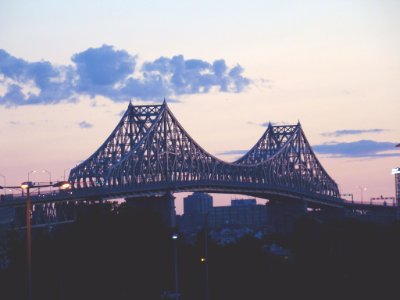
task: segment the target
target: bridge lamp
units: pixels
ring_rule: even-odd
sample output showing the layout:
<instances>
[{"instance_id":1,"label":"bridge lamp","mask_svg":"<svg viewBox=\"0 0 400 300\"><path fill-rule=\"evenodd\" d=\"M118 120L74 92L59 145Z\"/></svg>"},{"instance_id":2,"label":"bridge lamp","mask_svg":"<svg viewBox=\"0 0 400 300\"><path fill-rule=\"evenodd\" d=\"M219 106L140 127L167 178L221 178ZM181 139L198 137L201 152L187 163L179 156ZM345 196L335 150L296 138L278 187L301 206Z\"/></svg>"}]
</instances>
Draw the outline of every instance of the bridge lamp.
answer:
<instances>
[{"instance_id":1,"label":"bridge lamp","mask_svg":"<svg viewBox=\"0 0 400 300\"><path fill-rule=\"evenodd\" d=\"M54 187L58 187L63 190L71 188L71 183L67 181L60 181L52 185Z\"/></svg>"},{"instance_id":2,"label":"bridge lamp","mask_svg":"<svg viewBox=\"0 0 400 300\"><path fill-rule=\"evenodd\" d=\"M33 187L33 183L30 181L25 182L21 183L20 187L23 189L27 189L27 190L32 187Z\"/></svg>"}]
</instances>

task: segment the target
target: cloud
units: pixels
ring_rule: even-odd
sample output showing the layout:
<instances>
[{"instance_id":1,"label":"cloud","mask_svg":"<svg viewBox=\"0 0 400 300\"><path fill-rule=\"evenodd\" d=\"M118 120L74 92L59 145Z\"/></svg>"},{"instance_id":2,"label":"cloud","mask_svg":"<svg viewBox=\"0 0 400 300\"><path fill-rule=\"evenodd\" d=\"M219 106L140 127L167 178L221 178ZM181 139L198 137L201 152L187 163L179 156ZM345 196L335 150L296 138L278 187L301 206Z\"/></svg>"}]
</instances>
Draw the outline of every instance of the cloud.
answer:
<instances>
[{"instance_id":1,"label":"cloud","mask_svg":"<svg viewBox=\"0 0 400 300\"><path fill-rule=\"evenodd\" d=\"M357 135L367 133L380 133L388 130L384 129L372 129L356 130L352 130L348 129L346 130L338 130L333 132L329 132L321 133L322 136L329 137L338 137L346 135Z\"/></svg>"},{"instance_id":2,"label":"cloud","mask_svg":"<svg viewBox=\"0 0 400 300\"><path fill-rule=\"evenodd\" d=\"M217 154L219 155L242 155L248 152L250 150L230 150L228 151L223 152Z\"/></svg>"},{"instance_id":3,"label":"cloud","mask_svg":"<svg viewBox=\"0 0 400 300\"><path fill-rule=\"evenodd\" d=\"M78 123L79 127L83 129L92 128L93 126L94 125L85 121L80 122Z\"/></svg>"},{"instance_id":4,"label":"cloud","mask_svg":"<svg viewBox=\"0 0 400 300\"><path fill-rule=\"evenodd\" d=\"M396 143L386 142L380 142L369 140L359 140L361 141L349 142L334 142L317 145L315 145L312 147L315 152L321 154L329 155L332 157L383 157L400 156L400 152L388 152L395 150Z\"/></svg>"},{"instance_id":5,"label":"cloud","mask_svg":"<svg viewBox=\"0 0 400 300\"><path fill-rule=\"evenodd\" d=\"M176 95L188 94L207 93L214 87L223 92L241 92L245 87L251 83L250 79L243 77L242 74L244 70L240 65L238 65L230 69L226 64L224 60L217 60L211 63L198 59L193 59L185 60L182 54L171 58L161 57L153 62L148 62L143 64L142 71L146 79L157 82L163 81L165 88Z\"/></svg>"},{"instance_id":6,"label":"cloud","mask_svg":"<svg viewBox=\"0 0 400 300\"><path fill-rule=\"evenodd\" d=\"M185 59L183 55L176 55L171 58L161 57L153 61L144 62L141 66L137 67L137 57L123 50L115 50L111 45L104 45L97 48L91 48L71 56L72 65L60 66L54 65L47 61L29 62L11 55L4 50L0 49L0 88L6 91L4 95L0 97L0 104L7 107L23 105L46 104L55 104L61 102L76 102L79 95L103 96L115 101L126 101L132 98L143 100L160 100L165 97L174 99L182 95L205 93L213 91L238 93L242 91L253 82L243 75L244 69L239 65L230 68L223 59L210 62L199 59Z\"/></svg>"},{"instance_id":7,"label":"cloud","mask_svg":"<svg viewBox=\"0 0 400 300\"><path fill-rule=\"evenodd\" d=\"M73 55L71 60L76 64L76 73L78 77L78 81L76 87L77 91L88 93L93 96L99 93L102 94L112 93L113 85L124 80L129 75L133 73L136 64L135 57L129 55L126 51L118 50L114 50L112 46L104 45L99 48L90 48L80 53Z\"/></svg>"},{"instance_id":8,"label":"cloud","mask_svg":"<svg viewBox=\"0 0 400 300\"><path fill-rule=\"evenodd\" d=\"M9 121L9 125L16 126L21 125L21 122L17 121Z\"/></svg>"},{"instance_id":9,"label":"cloud","mask_svg":"<svg viewBox=\"0 0 400 300\"><path fill-rule=\"evenodd\" d=\"M0 74L3 78L0 81L0 87L5 88L6 92L4 96L0 97L0 105L13 106L28 104L54 104L63 100L67 100L71 97L73 90L71 85L72 79L72 67L57 66L53 66L50 62L44 61L30 63L24 60L12 56L0 48Z\"/></svg>"},{"instance_id":10,"label":"cloud","mask_svg":"<svg viewBox=\"0 0 400 300\"><path fill-rule=\"evenodd\" d=\"M369 140L361 140L359 141L338 143L340 142L331 142L312 146L312 148L317 154L321 154L336 158L349 157L359 158L364 157L387 157L400 156L400 151L395 148L397 144L389 142L380 142ZM242 155L248 152L248 150L231 150L223 152L217 154L219 155Z\"/></svg>"}]
</instances>

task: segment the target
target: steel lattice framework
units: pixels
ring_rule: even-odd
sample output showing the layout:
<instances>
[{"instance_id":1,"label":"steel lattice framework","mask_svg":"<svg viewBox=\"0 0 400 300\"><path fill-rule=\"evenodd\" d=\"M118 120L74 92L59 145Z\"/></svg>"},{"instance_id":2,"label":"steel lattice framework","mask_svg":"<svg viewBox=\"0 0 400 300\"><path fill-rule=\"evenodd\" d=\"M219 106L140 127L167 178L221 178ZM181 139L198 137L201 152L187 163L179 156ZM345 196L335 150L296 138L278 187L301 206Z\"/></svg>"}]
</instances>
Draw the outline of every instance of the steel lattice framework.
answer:
<instances>
[{"instance_id":1,"label":"steel lattice framework","mask_svg":"<svg viewBox=\"0 0 400 300\"><path fill-rule=\"evenodd\" d=\"M195 142L176 119L165 102L161 105L147 105L135 106L130 103L120 122L105 142L92 156L71 170L69 179L75 189L100 188L111 190L121 188L134 190L146 186L162 185L171 191L179 191L181 186L196 188L200 185L204 188L221 186L240 187L250 186L267 192L272 189L305 195L339 199L339 191L337 185L324 169L311 148L300 125L274 126L270 124L261 138L249 152L235 162L230 163L220 160L206 151Z\"/></svg>"}]
</instances>

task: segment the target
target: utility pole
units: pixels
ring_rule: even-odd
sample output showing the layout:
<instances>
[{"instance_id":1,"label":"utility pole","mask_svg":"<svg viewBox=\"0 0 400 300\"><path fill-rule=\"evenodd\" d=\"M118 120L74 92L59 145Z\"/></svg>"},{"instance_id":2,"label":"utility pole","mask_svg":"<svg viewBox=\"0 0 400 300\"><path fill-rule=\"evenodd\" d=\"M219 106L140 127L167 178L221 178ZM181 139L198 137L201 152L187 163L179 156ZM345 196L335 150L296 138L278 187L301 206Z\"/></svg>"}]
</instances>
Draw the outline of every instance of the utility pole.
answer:
<instances>
[{"instance_id":1,"label":"utility pole","mask_svg":"<svg viewBox=\"0 0 400 300\"><path fill-rule=\"evenodd\" d=\"M174 249L174 262L175 288L175 300L179 300L180 296L179 290L179 286L178 267L178 255L177 251L178 234L174 233L172 236Z\"/></svg>"},{"instance_id":2,"label":"utility pole","mask_svg":"<svg viewBox=\"0 0 400 300\"><path fill-rule=\"evenodd\" d=\"M32 285L31 264L31 215L31 211L30 192L30 188L29 184L26 188L26 235L27 245L26 249L27 265L27 277L28 275L27 282L27 298L28 300L32 300Z\"/></svg>"},{"instance_id":3,"label":"utility pole","mask_svg":"<svg viewBox=\"0 0 400 300\"><path fill-rule=\"evenodd\" d=\"M204 251L205 255L205 300L209 300L209 292L208 267L208 263L209 259L208 258L208 211L205 215L205 225L204 229L205 235L205 241L204 245L205 247Z\"/></svg>"}]
</instances>

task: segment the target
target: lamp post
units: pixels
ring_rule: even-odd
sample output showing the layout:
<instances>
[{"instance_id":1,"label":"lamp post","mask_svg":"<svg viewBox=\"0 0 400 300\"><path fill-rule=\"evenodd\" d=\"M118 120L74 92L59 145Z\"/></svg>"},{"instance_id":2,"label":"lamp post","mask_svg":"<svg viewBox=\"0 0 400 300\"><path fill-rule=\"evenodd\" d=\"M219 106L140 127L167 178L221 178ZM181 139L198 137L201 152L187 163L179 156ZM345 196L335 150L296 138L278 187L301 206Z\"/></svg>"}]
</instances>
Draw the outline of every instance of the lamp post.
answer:
<instances>
[{"instance_id":1,"label":"lamp post","mask_svg":"<svg viewBox=\"0 0 400 300\"><path fill-rule=\"evenodd\" d=\"M47 185L50 187L50 191L52 191L52 185L51 187L52 181L52 176L51 172L46 169L41 169L43 170L32 170L28 172L28 183L30 180L30 175L31 173L35 173L39 172L46 173L49 175L49 181L50 185ZM39 193L40 193L40 188L38 189ZM38 187L37 185L36 187Z\"/></svg>"},{"instance_id":2,"label":"lamp post","mask_svg":"<svg viewBox=\"0 0 400 300\"><path fill-rule=\"evenodd\" d=\"M205 215L205 223L204 230L205 234L204 253L204 257L201 258L201 262L204 263L205 267L205 300L209 300L209 292L208 267L208 211Z\"/></svg>"},{"instance_id":3,"label":"lamp post","mask_svg":"<svg viewBox=\"0 0 400 300\"><path fill-rule=\"evenodd\" d=\"M30 174L33 173L41 172L46 173L49 175L49 181L50 185L48 186L51 186L52 182L52 176L51 172L45 169L41 169L43 170L32 170L28 172L28 183L30 180Z\"/></svg>"},{"instance_id":4,"label":"lamp post","mask_svg":"<svg viewBox=\"0 0 400 300\"><path fill-rule=\"evenodd\" d=\"M349 193L350 194L341 194L341 196L346 197L347 196L351 197L351 203L354 204L353 194Z\"/></svg>"},{"instance_id":5,"label":"lamp post","mask_svg":"<svg viewBox=\"0 0 400 300\"><path fill-rule=\"evenodd\" d=\"M63 175L63 180L65 180L65 177L66 171L72 169L70 168L66 168L65 170L64 168Z\"/></svg>"},{"instance_id":6,"label":"lamp post","mask_svg":"<svg viewBox=\"0 0 400 300\"><path fill-rule=\"evenodd\" d=\"M26 249L27 269L27 299L30 300L32 299L32 288L31 267L31 221L30 223L31 215L30 190L30 189L33 185L32 182L28 181L21 184L21 188L26 190L26 239L27 245ZM29 174L28 172L28 176L29 178Z\"/></svg>"},{"instance_id":7,"label":"lamp post","mask_svg":"<svg viewBox=\"0 0 400 300\"><path fill-rule=\"evenodd\" d=\"M360 189L361 195L361 204L363 204L363 191L366 191L368 189L366 187L360 186L356 186Z\"/></svg>"},{"instance_id":8,"label":"lamp post","mask_svg":"<svg viewBox=\"0 0 400 300\"><path fill-rule=\"evenodd\" d=\"M8 185L6 183L6 176L1 174L0 173L0 177L2 177L4 182L4 186ZM6 195L6 189L4 189L4 195Z\"/></svg>"},{"instance_id":9,"label":"lamp post","mask_svg":"<svg viewBox=\"0 0 400 300\"><path fill-rule=\"evenodd\" d=\"M179 300L180 295L179 292L179 288L178 265L178 255L177 250L178 234L174 233L172 236L172 238L174 246L174 266L175 284L175 299L178 300Z\"/></svg>"},{"instance_id":10,"label":"lamp post","mask_svg":"<svg viewBox=\"0 0 400 300\"><path fill-rule=\"evenodd\" d=\"M31 207L30 190L31 188L52 187L58 187L61 189L67 189L71 187L70 183L66 181L60 181L53 184L53 183L42 185L36 185L30 181L24 182L19 186L0 186L0 189L11 188L19 188L26 191L26 239L27 245L26 249L27 269L27 299L32 300L32 285L31 264Z\"/></svg>"}]
</instances>

